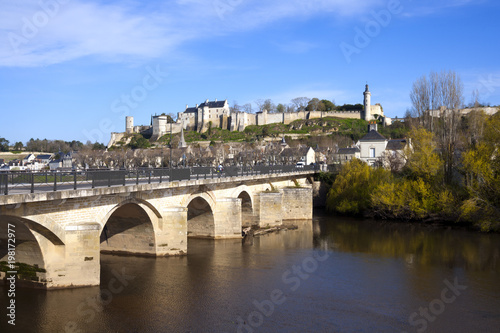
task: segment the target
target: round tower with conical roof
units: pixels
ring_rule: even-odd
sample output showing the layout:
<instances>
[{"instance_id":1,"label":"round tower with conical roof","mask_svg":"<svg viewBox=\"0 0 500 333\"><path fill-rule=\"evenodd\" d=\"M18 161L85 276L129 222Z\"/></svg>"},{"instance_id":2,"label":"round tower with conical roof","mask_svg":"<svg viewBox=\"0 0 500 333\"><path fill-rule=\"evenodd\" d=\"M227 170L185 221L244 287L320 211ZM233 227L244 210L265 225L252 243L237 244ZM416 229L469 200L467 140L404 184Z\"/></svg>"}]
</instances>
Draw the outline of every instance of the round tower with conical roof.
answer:
<instances>
[{"instance_id":1,"label":"round tower with conical roof","mask_svg":"<svg viewBox=\"0 0 500 333\"><path fill-rule=\"evenodd\" d=\"M369 90L368 84L366 84L365 90L363 94L364 96L364 115L363 119L367 121L372 120L371 109L371 94Z\"/></svg>"}]
</instances>

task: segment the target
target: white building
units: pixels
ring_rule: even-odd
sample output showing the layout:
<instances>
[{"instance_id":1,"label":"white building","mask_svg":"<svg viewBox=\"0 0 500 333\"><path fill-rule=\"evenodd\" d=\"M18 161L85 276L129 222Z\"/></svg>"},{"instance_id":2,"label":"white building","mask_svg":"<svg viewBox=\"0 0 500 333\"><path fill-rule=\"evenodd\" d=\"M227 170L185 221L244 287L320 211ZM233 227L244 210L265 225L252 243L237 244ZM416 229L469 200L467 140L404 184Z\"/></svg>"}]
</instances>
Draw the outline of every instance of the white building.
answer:
<instances>
[{"instance_id":1,"label":"white building","mask_svg":"<svg viewBox=\"0 0 500 333\"><path fill-rule=\"evenodd\" d=\"M406 163L403 152L409 140L405 139L396 139L388 140L377 131L377 123L373 120L370 124L370 132L367 134L358 141L357 145L360 151L359 156L360 159L372 166L380 162L385 168L389 168L394 171L399 171Z\"/></svg>"},{"instance_id":2,"label":"white building","mask_svg":"<svg viewBox=\"0 0 500 333\"><path fill-rule=\"evenodd\" d=\"M221 101L209 101L208 99L203 103L190 108L187 104L185 111L178 114L177 123L182 123L185 130L194 130L200 132L205 132L209 126L219 128L229 129L229 121L231 116L231 112L227 100Z\"/></svg>"}]
</instances>

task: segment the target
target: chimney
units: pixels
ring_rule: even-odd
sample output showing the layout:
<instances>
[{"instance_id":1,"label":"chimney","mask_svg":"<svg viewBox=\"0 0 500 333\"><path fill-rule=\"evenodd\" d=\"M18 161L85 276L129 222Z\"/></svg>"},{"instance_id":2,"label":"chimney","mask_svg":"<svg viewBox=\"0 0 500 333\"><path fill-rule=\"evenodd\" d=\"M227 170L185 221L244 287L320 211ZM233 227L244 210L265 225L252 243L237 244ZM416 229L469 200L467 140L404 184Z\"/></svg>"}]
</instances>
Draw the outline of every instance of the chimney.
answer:
<instances>
[{"instance_id":1,"label":"chimney","mask_svg":"<svg viewBox=\"0 0 500 333\"><path fill-rule=\"evenodd\" d=\"M373 131L371 130L377 131L377 122L375 121L370 121L369 126L369 131Z\"/></svg>"}]
</instances>

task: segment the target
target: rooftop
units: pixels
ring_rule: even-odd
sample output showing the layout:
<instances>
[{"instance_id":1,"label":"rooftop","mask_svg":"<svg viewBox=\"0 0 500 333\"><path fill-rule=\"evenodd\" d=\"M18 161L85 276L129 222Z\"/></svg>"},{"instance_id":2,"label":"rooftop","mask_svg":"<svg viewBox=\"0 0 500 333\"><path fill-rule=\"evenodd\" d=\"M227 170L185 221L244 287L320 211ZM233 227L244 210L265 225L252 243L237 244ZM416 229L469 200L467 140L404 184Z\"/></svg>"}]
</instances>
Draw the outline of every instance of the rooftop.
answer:
<instances>
[{"instance_id":1,"label":"rooftop","mask_svg":"<svg viewBox=\"0 0 500 333\"><path fill-rule=\"evenodd\" d=\"M354 154L360 152L360 149L357 147L353 148L342 148L338 149L338 154Z\"/></svg>"},{"instance_id":2,"label":"rooftop","mask_svg":"<svg viewBox=\"0 0 500 333\"><path fill-rule=\"evenodd\" d=\"M407 140L405 139L391 139L393 140L389 140L387 146L386 145L386 150L401 150L406 146Z\"/></svg>"},{"instance_id":3,"label":"rooftop","mask_svg":"<svg viewBox=\"0 0 500 333\"><path fill-rule=\"evenodd\" d=\"M371 130L371 131L359 140L360 141L384 141L387 139L375 130Z\"/></svg>"}]
</instances>

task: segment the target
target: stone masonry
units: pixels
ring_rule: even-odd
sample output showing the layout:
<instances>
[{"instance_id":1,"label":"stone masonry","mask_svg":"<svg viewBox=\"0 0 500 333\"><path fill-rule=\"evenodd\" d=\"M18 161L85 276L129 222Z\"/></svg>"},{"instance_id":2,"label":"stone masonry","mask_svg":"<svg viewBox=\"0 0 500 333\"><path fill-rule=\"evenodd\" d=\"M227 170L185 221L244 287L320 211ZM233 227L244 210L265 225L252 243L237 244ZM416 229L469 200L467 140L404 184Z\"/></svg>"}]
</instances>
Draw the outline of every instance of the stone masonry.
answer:
<instances>
[{"instance_id":1,"label":"stone masonry","mask_svg":"<svg viewBox=\"0 0 500 333\"><path fill-rule=\"evenodd\" d=\"M0 196L0 261L7 261L6 232L7 224L15 225L18 251L16 260L30 265L39 270L30 280L34 285L44 288L59 288L100 285L100 252L139 255L162 256L187 255L187 237L202 237L215 239L228 238L241 238L242 225L278 225L288 219L312 219L312 188L307 178L312 173L306 171L297 173L195 180L99 188Z\"/></svg>"}]
</instances>

